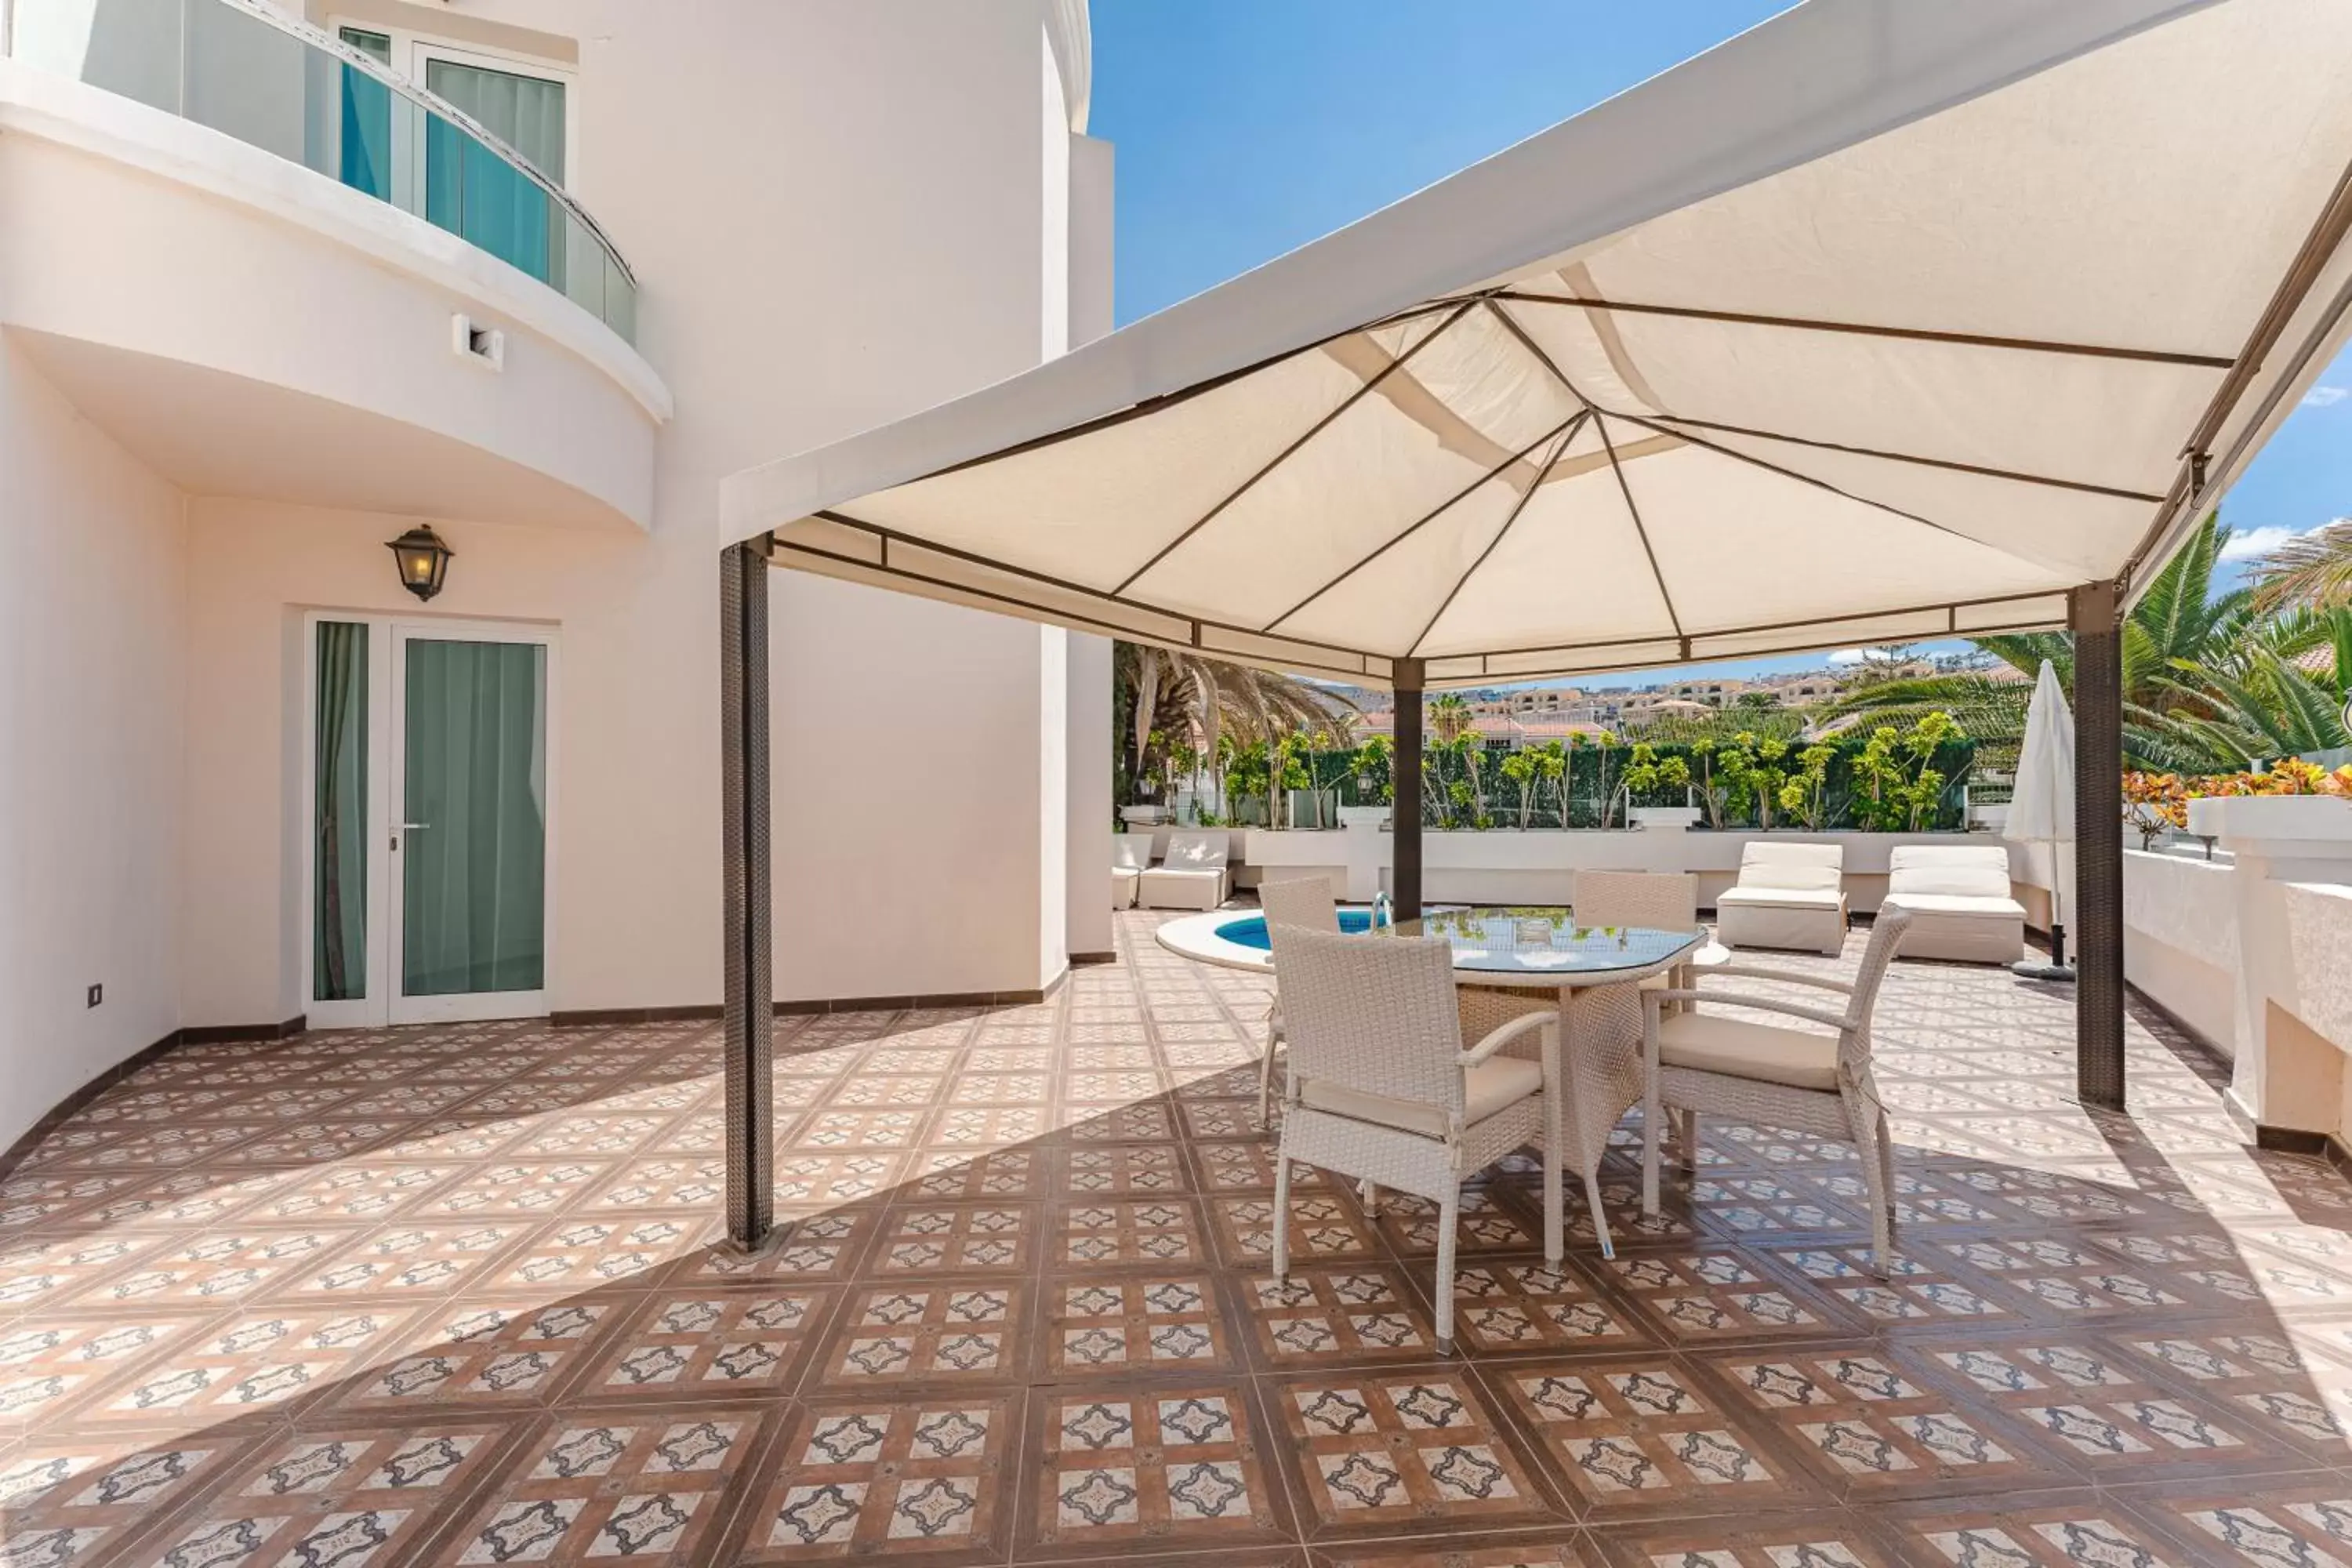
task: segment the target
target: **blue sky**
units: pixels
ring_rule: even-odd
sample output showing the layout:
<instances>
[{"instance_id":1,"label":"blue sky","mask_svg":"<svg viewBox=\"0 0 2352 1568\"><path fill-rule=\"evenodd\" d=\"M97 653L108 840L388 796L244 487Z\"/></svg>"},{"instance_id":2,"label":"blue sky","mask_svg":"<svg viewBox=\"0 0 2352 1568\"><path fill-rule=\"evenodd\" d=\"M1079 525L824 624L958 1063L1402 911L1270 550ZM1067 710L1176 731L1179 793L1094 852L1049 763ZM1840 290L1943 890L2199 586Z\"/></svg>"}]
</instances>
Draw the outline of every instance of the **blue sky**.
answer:
<instances>
[{"instance_id":1,"label":"blue sky","mask_svg":"<svg viewBox=\"0 0 2352 1568\"><path fill-rule=\"evenodd\" d=\"M1674 0L1674 4L1630 5L1620 0L1092 0L1095 69L1091 131L1117 144L1117 316L1124 323L1178 301L1370 213L1722 41L1784 7L1766 0ZM2352 352L2345 355L2268 447L2223 506L2234 527L2273 542L2352 513ZM1818 656L1704 667L1733 673L1818 667Z\"/></svg>"}]
</instances>

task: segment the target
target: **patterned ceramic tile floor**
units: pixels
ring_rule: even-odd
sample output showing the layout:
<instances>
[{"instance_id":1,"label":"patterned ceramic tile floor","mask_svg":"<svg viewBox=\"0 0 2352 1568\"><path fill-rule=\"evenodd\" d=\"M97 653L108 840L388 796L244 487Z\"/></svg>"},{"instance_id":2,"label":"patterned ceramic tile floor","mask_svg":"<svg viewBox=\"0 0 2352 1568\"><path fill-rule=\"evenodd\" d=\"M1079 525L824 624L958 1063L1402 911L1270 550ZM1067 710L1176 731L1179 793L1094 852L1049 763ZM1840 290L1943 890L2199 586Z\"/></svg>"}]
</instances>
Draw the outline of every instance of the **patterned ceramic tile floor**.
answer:
<instances>
[{"instance_id":1,"label":"patterned ceramic tile floor","mask_svg":"<svg viewBox=\"0 0 2352 1568\"><path fill-rule=\"evenodd\" d=\"M1128 914L1118 964L1082 971L1048 1003L1003 1010L782 1019L776 1071L779 1208L795 1223L753 1258L713 1244L721 1180L715 1027L686 1024L556 1033L533 1024L471 1025L188 1049L138 1073L58 1131L0 1185L0 1563L6 1567L541 1562L971 1563L1216 1554L1219 1563L1962 1564L2352 1563L2352 1188L2323 1163L2247 1150L2219 1107L2220 1072L2148 1018L2133 1026L2131 1116L2091 1117L2071 1103L2072 997L1986 970L1901 964L1881 1007L1882 1081L1899 1114L1902 1267L1885 1281L1865 1271L1861 1184L1849 1150L1758 1127L1711 1125L1700 1170L1654 1224L1633 1212L1638 1125L1624 1128L1605 1180L1621 1255L1599 1258L1586 1222L1560 1269L1542 1263L1531 1165L1497 1172L1464 1216L1460 1358L1433 1354L1430 1216L1407 1205L1369 1217L1346 1186L1306 1172L1294 1189L1295 1276L1267 1275L1273 1165L1254 1102L1265 982L1172 958Z\"/></svg>"}]
</instances>

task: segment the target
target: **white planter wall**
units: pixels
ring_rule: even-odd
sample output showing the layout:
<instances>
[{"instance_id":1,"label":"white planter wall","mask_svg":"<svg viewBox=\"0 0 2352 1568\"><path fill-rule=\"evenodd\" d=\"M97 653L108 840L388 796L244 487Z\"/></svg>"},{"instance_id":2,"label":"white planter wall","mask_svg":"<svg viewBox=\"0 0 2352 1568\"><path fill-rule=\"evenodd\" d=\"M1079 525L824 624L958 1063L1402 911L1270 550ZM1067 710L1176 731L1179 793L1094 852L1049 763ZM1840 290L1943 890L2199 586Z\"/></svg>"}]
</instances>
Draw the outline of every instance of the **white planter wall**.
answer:
<instances>
[{"instance_id":1,"label":"white planter wall","mask_svg":"<svg viewBox=\"0 0 2352 1568\"><path fill-rule=\"evenodd\" d=\"M1693 872L1705 909L1735 882L1743 846L1763 836L1754 831L1699 832L1664 829L1426 831L1423 839L1423 894L1430 901L1559 904L1571 902L1574 876L1580 868ZM1347 898L1363 902L1390 882L1393 837L1380 827L1358 826L1335 832L1247 831L1234 856L1242 885L1316 871L1329 874ZM1853 909L1874 910L1885 889L1889 850L1899 845L1954 842L1953 834L1776 833L1768 836L1776 842L1833 842L1843 846L1847 889ZM2009 846L2014 879L2027 880L2030 859L2019 847ZM1999 842L1978 835L1970 842Z\"/></svg>"}]
</instances>

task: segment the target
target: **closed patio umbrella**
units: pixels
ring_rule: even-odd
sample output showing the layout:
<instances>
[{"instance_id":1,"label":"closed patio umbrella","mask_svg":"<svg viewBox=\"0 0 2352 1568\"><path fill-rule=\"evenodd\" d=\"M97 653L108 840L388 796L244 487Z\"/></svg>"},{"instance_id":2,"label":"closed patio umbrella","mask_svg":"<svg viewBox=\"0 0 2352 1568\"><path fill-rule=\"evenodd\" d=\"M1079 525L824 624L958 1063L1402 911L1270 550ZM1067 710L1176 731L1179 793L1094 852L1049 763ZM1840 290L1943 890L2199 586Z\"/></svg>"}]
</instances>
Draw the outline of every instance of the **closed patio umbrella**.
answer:
<instances>
[{"instance_id":1,"label":"closed patio umbrella","mask_svg":"<svg viewBox=\"0 0 2352 1568\"><path fill-rule=\"evenodd\" d=\"M2074 831L2074 726L2062 687L2051 662L2042 662L2031 701L2012 799L2002 834L2012 842L2046 847L2051 868L2053 906L2050 960L2046 963L2028 957L2011 966L2020 975L2048 980L2074 980L2076 972L2065 960L2063 902L2070 887Z\"/></svg>"}]
</instances>

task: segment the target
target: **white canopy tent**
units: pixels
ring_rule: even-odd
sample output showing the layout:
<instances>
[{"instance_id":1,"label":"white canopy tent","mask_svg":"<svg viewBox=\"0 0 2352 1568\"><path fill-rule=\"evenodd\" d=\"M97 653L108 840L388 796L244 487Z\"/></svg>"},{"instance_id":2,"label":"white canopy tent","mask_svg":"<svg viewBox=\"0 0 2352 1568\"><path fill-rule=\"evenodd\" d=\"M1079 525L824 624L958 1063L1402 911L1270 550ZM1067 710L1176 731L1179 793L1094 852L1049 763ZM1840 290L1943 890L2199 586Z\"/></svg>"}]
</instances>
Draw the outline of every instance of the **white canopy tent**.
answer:
<instances>
[{"instance_id":1,"label":"white canopy tent","mask_svg":"<svg viewBox=\"0 0 2352 1568\"><path fill-rule=\"evenodd\" d=\"M1010 381L853 439L737 475L724 487L725 542L774 531L780 563L1261 662L1380 684L1397 658L1423 658L1431 684L1466 683L2063 623L2066 590L2148 560L2191 508L2189 454L2208 453L2205 489L2224 484L2284 405L2263 395L2324 363L2244 353L2277 300L2287 345L2328 336L2352 147L2352 10L2338 0L1933 5L1917 0L1818 0L1328 238Z\"/></svg>"},{"instance_id":2,"label":"white canopy tent","mask_svg":"<svg viewBox=\"0 0 2352 1568\"><path fill-rule=\"evenodd\" d=\"M884 428L734 476L722 489L723 545L753 559L1128 637L1402 690L2070 623L2082 629L2086 745L2111 732L2092 712L2122 593L2234 476L2340 342L2351 288L2352 5L2341 0L1816 0L1333 236L1017 377ZM2120 1103L2120 936L2111 995L2085 972L2084 1038L2112 1039L2113 1080L2085 1093ZM1400 768L1399 901L1418 903L1418 819ZM765 718L734 710L753 671L730 672L730 747ZM742 608L758 574L730 564L730 605ZM1401 750L1419 706L1400 696ZM2086 948L2101 912L2085 888Z\"/></svg>"}]
</instances>

